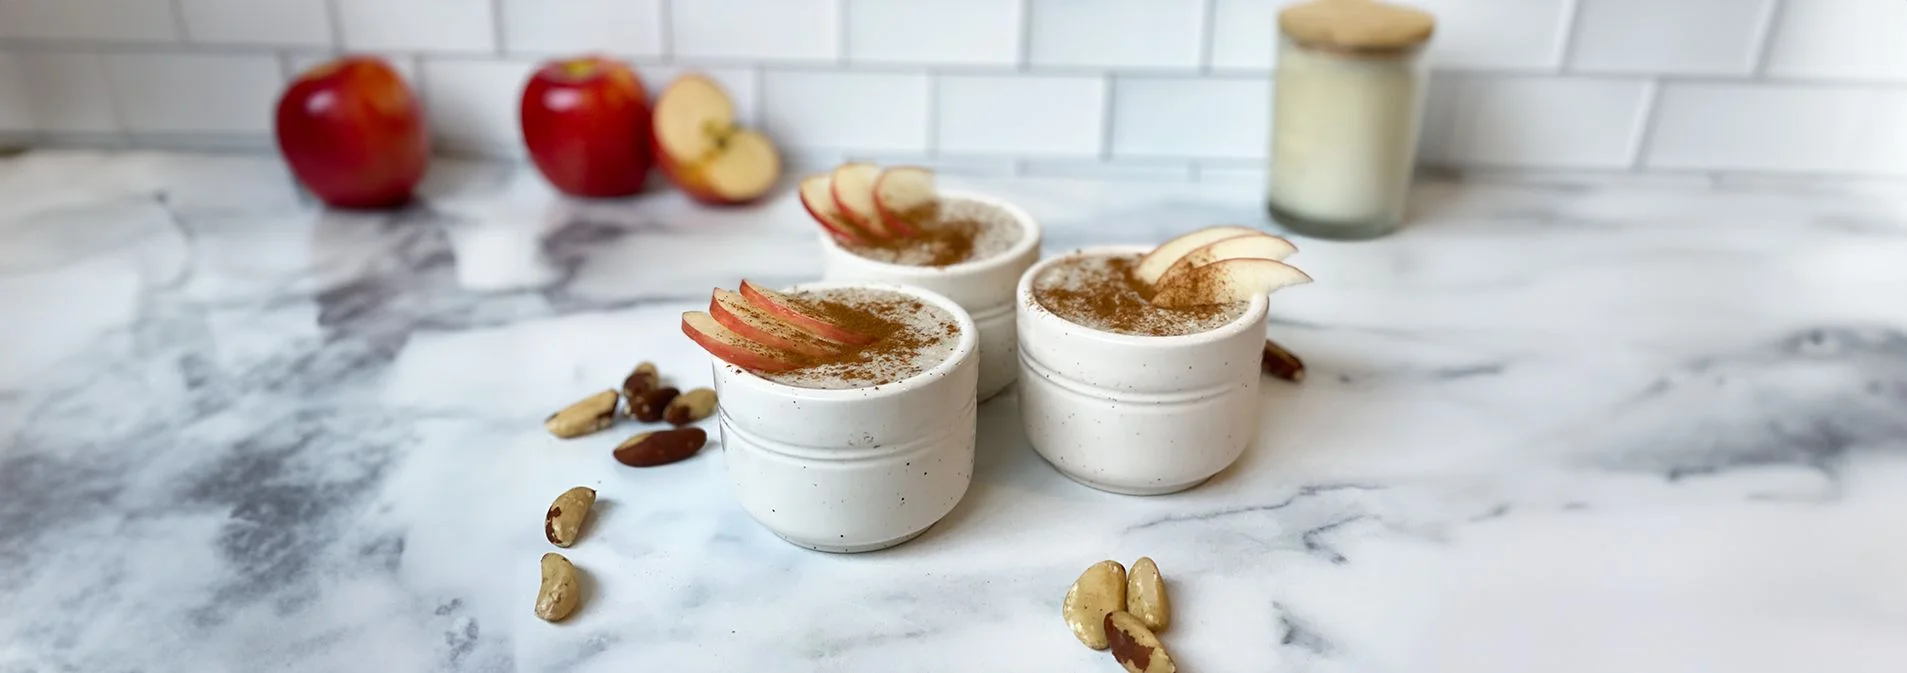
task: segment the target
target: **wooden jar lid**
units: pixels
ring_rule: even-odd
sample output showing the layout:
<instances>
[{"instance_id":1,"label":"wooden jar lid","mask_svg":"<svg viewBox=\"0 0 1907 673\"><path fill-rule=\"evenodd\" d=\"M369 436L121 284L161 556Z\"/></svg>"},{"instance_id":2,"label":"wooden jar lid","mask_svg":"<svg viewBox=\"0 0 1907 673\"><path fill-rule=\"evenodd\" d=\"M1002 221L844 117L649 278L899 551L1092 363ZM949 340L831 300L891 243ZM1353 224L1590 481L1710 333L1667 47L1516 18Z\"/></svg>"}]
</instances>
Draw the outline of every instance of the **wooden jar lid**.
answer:
<instances>
[{"instance_id":1,"label":"wooden jar lid","mask_svg":"<svg viewBox=\"0 0 1907 673\"><path fill-rule=\"evenodd\" d=\"M1314 0L1286 8L1279 15L1279 30L1298 43L1309 47L1356 52L1387 52L1408 50L1426 42L1434 32L1435 20L1431 14L1414 8L1370 0Z\"/></svg>"}]
</instances>

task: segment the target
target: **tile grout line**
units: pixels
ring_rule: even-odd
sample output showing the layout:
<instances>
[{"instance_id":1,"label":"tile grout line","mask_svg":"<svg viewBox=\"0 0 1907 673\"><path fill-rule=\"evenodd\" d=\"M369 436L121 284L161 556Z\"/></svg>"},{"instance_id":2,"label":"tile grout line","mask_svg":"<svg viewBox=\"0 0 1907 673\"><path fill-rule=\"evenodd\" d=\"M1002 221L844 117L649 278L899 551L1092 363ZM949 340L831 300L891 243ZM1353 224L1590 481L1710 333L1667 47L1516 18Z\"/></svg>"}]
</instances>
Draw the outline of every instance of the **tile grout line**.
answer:
<instances>
[{"instance_id":1,"label":"tile grout line","mask_svg":"<svg viewBox=\"0 0 1907 673\"><path fill-rule=\"evenodd\" d=\"M1116 79L1112 74L1108 73L1103 76L1104 83L1100 135L1099 161L1103 162L1111 160L1114 140L1114 123L1113 119L1115 112Z\"/></svg>"},{"instance_id":2,"label":"tile grout line","mask_svg":"<svg viewBox=\"0 0 1907 673\"><path fill-rule=\"evenodd\" d=\"M505 0L489 0L488 9L492 25L492 53L502 57L505 53L506 35L502 7Z\"/></svg>"},{"instance_id":3,"label":"tile grout line","mask_svg":"<svg viewBox=\"0 0 1907 673\"><path fill-rule=\"evenodd\" d=\"M1204 0L1200 9L1202 13L1201 20L1197 61L1198 70L1201 75L1211 73L1215 44L1216 0Z\"/></svg>"},{"instance_id":4,"label":"tile grout line","mask_svg":"<svg viewBox=\"0 0 1907 673\"><path fill-rule=\"evenodd\" d=\"M342 23L342 12L337 5L340 0L323 0L324 7L328 24L328 31L331 43L330 50L332 54L341 53L345 47L344 35Z\"/></svg>"},{"instance_id":5,"label":"tile grout line","mask_svg":"<svg viewBox=\"0 0 1907 673\"><path fill-rule=\"evenodd\" d=\"M833 62L837 65L845 66L849 61L850 46L847 11L847 0L833 0L834 20L836 33L835 51Z\"/></svg>"},{"instance_id":6,"label":"tile grout line","mask_svg":"<svg viewBox=\"0 0 1907 673\"><path fill-rule=\"evenodd\" d=\"M121 95L115 83L106 54L92 53L94 65L105 84L108 100L108 111L115 127L115 134L119 142L129 145L131 141L131 131Z\"/></svg>"},{"instance_id":7,"label":"tile grout line","mask_svg":"<svg viewBox=\"0 0 1907 673\"><path fill-rule=\"evenodd\" d=\"M183 43L191 44L192 40L189 33L181 0L169 0L168 4L173 26L173 32L177 40Z\"/></svg>"},{"instance_id":8,"label":"tile grout line","mask_svg":"<svg viewBox=\"0 0 1907 673\"><path fill-rule=\"evenodd\" d=\"M1750 79L1758 81L1766 81L1769 63L1772 57L1774 39L1780 23L1785 17L1787 0L1771 0L1755 40L1752 68L1749 75Z\"/></svg>"},{"instance_id":9,"label":"tile grout line","mask_svg":"<svg viewBox=\"0 0 1907 673\"><path fill-rule=\"evenodd\" d=\"M1031 68L1032 23L1031 0L1020 0L1017 4L1018 19L1017 24L1017 51L1014 71L1021 73L1025 73Z\"/></svg>"},{"instance_id":10,"label":"tile grout line","mask_svg":"<svg viewBox=\"0 0 1907 673\"><path fill-rule=\"evenodd\" d=\"M674 63L673 16L673 0L658 0L658 6L659 44L660 58L665 65Z\"/></svg>"},{"instance_id":11,"label":"tile grout line","mask_svg":"<svg viewBox=\"0 0 1907 673\"><path fill-rule=\"evenodd\" d=\"M927 78L926 107L925 111L927 136L925 150L928 157L933 158L938 157L941 143L939 104L941 94L940 89L941 79L938 72L930 69L926 74Z\"/></svg>"},{"instance_id":12,"label":"tile grout line","mask_svg":"<svg viewBox=\"0 0 1907 673\"><path fill-rule=\"evenodd\" d=\"M1659 79L1651 79L1645 89L1640 112L1637 122L1638 127L1634 135L1634 144L1629 152L1628 171L1635 172L1643 169L1648 147L1653 139L1653 133L1660 107L1660 99L1663 82Z\"/></svg>"},{"instance_id":13,"label":"tile grout line","mask_svg":"<svg viewBox=\"0 0 1907 673\"><path fill-rule=\"evenodd\" d=\"M1569 6L1563 14L1562 38L1557 55L1557 66L1553 69L1555 73L1568 73L1572 71L1573 53L1577 47L1579 28L1585 0L1570 0Z\"/></svg>"}]
</instances>

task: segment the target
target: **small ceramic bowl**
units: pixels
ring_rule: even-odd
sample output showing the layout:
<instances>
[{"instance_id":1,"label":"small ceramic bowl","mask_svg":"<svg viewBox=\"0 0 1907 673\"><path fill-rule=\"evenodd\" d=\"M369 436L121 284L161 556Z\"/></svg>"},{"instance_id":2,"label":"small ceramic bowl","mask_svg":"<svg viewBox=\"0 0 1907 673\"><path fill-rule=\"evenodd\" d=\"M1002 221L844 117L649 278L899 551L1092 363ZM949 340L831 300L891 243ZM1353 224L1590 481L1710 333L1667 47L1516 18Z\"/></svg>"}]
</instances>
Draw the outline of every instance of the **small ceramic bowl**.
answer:
<instances>
[{"instance_id":1,"label":"small ceramic bowl","mask_svg":"<svg viewBox=\"0 0 1907 673\"><path fill-rule=\"evenodd\" d=\"M824 279L831 281L895 283L923 288L947 296L966 310L977 326L980 356L978 392L982 402L1005 390L1017 376L1014 293L1021 274L1040 257L1041 230L1035 220L1019 207L989 196L954 190L941 190L942 199L970 201L1005 214L1019 225L1022 235L1007 251L977 260L941 267L907 266L876 261L851 253L823 231L820 235L824 252Z\"/></svg>"},{"instance_id":2,"label":"small ceramic bowl","mask_svg":"<svg viewBox=\"0 0 1907 673\"><path fill-rule=\"evenodd\" d=\"M1065 320L1044 308L1033 298L1033 279L1055 263L1078 256L1147 252L1150 246L1111 246L1091 248L1040 262L1021 277L1017 292L1020 383L1019 399L1025 431L1034 449L1051 465L1070 478L1097 489L1123 494L1156 495L1192 489L1234 462L1256 438L1259 425L1258 392L1262 352L1268 316L1265 296L1256 297L1237 320L1210 331L1180 336L1136 336L1103 331Z\"/></svg>"},{"instance_id":3,"label":"small ceramic bowl","mask_svg":"<svg viewBox=\"0 0 1907 673\"><path fill-rule=\"evenodd\" d=\"M976 422L977 337L972 319L951 299L918 288L876 283L818 283L792 287L790 291L857 287L897 291L944 310L959 323L954 350L943 362L911 378L880 386L846 389L813 389L777 383L716 360L713 369L719 400L718 424L727 468L736 496L745 510L766 528L795 545L826 552L864 552L895 546L917 537L953 509L967 491L973 471Z\"/></svg>"}]
</instances>

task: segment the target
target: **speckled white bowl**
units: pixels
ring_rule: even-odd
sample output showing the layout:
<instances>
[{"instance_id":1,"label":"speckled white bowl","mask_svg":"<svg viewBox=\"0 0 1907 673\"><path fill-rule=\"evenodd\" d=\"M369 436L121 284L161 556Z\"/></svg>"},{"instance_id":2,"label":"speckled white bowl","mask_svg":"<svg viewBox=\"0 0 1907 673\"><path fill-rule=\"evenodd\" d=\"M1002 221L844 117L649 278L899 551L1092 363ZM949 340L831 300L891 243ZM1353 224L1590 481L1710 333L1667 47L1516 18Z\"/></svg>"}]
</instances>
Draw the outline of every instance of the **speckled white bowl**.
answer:
<instances>
[{"instance_id":1,"label":"speckled white bowl","mask_svg":"<svg viewBox=\"0 0 1907 673\"><path fill-rule=\"evenodd\" d=\"M1108 246L1091 248L1042 261L1024 274L1017 289L1020 379L1019 398L1026 435L1037 452L1064 475L1094 488L1122 494L1149 495L1177 492L1197 486L1234 462L1256 438L1259 425L1258 390L1267 314L1266 298L1256 297L1239 319L1211 331L1171 337L1137 336L1107 332L1070 322L1046 310L1033 297L1033 280L1049 266L1078 255L1146 252L1151 246Z\"/></svg>"},{"instance_id":2,"label":"speckled white bowl","mask_svg":"<svg viewBox=\"0 0 1907 673\"><path fill-rule=\"evenodd\" d=\"M979 353L978 397L982 402L1004 391L1017 377L1014 295L1019 278L1040 256L1041 230L1037 222L1021 208L994 197L956 190L941 190L942 198L970 201L1002 212L1017 222L1023 235L1007 251L981 259L942 267L903 266L868 259L850 252L824 232L819 234L824 253L824 278L829 281L860 281L903 284L922 288L947 296L967 311L977 326Z\"/></svg>"},{"instance_id":3,"label":"speckled white bowl","mask_svg":"<svg viewBox=\"0 0 1907 673\"><path fill-rule=\"evenodd\" d=\"M714 359L723 454L737 499L751 516L775 534L799 546L826 552L864 552L895 546L916 537L951 511L967 491L973 470L976 418L977 345L973 320L951 299L918 288L876 283L819 283L797 286L789 291L854 287L892 290L945 310L960 326L955 348L945 361L914 377L883 386L837 390L804 388L777 383Z\"/></svg>"}]
</instances>

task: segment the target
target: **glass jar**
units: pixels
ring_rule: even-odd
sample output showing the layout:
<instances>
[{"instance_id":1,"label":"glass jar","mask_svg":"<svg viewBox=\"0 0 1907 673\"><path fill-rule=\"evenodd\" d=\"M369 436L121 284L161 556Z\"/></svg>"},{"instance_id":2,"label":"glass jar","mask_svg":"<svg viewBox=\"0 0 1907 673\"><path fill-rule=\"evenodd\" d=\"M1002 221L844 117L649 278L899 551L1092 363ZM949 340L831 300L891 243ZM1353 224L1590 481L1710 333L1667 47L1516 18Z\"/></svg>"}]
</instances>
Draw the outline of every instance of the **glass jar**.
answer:
<instances>
[{"instance_id":1,"label":"glass jar","mask_svg":"<svg viewBox=\"0 0 1907 673\"><path fill-rule=\"evenodd\" d=\"M1429 35L1429 17L1419 11L1357 0L1322 0L1309 6L1380 8L1394 9L1402 20L1421 19L1421 30L1358 31L1330 23L1330 15L1295 25L1282 14L1273 97L1274 103L1266 205L1273 218L1290 231L1325 239L1367 239L1390 234L1402 224L1415 161L1426 76L1420 55ZM1357 17L1370 21L1368 12Z\"/></svg>"}]
</instances>

